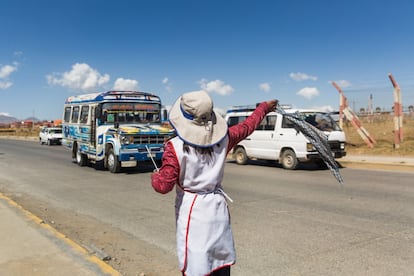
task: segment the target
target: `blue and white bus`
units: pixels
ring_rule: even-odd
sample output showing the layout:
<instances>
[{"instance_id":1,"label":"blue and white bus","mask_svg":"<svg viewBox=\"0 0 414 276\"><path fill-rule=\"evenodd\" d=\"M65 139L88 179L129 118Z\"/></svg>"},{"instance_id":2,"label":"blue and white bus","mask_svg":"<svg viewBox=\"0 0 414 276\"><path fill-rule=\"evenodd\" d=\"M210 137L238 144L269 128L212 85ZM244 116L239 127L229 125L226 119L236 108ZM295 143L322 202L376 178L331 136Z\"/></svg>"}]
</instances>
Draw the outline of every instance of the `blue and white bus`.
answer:
<instances>
[{"instance_id":1,"label":"blue and white bus","mask_svg":"<svg viewBox=\"0 0 414 276\"><path fill-rule=\"evenodd\" d=\"M173 135L172 129L162 125L161 118L161 101L159 97L151 93L135 91L108 91L106 92L72 96L65 101L62 125L63 134L62 145L71 151L73 161L81 166L86 166L88 162L95 163L95 167L103 167L113 173L119 172L124 167L137 167L140 161L161 160L163 152L163 145L166 139Z\"/></svg>"}]
</instances>

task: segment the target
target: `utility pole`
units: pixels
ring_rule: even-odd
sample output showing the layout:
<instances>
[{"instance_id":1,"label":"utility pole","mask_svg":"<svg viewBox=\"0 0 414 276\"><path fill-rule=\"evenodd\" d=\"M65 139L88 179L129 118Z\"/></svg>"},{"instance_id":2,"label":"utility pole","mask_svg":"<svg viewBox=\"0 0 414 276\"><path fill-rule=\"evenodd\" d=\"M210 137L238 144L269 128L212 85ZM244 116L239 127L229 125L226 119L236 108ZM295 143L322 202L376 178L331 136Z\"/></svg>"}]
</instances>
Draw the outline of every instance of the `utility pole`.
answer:
<instances>
[{"instance_id":1,"label":"utility pole","mask_svg":"<svg viewBox=\"0 0 414 276\"><path fill-rule=\"evenodd\" d=\"M398 84L395 80L392 74L391 73L388 75L391 81L394 88L393 94L394 98L394 148L397 149L400 147L400 144L403 140L403 116L402 107L401 96L401 92L400 88Z\"/></svg>"},{"instance_id":2,"label":"utility pole","mask_svg":"<svg viewBox=\"0 0 414 276\"><path fill-rule=\"evenodd\" d=\"M376 142L370 135L367 130L363 127L358 117L357 116L348 105L347 100L341 88L334 82L332 82L332 84L338 91L340 95L340 126L342 129L342 124L341 122L343 113L345 116L351 123L355 128L357 132L366 143L368 146L372 148Z\"/></svg>"}]
</instances>

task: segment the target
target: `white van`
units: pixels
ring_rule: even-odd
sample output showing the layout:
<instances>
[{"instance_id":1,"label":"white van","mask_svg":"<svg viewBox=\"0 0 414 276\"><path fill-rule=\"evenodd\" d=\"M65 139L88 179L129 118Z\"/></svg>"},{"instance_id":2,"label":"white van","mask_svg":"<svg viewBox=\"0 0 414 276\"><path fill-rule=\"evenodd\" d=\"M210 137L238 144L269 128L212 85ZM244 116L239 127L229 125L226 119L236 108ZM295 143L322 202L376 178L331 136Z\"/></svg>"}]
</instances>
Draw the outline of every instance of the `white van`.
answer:
<instances>
[{"instance_id":1,"label":"white van","mask_svg":"<svg viewBox=\"0 0 414 276\"><path fill-rule=\"evenodd\" d=\"M278 161L285 169L295 170L300 162L315 162L322 166L323 164L319 154L310 142L301 132L296 130L291 122L281 114L276 112L270 112L262 121L256 130L249 136L234 147L232 153L236 163L242 165L246 164L249 159L257 159ZM323 131L328 137L328 141L335 158L340 158L346 155L345 146L345 134L336 123L329 115L329 113L311 110L285 109L286 113L292 113L299 112L298 114L308 122ZM253 112L254 107L235 107L228 110L225 117L229 127L243 121Z\"/></svg>"}]
</instances>

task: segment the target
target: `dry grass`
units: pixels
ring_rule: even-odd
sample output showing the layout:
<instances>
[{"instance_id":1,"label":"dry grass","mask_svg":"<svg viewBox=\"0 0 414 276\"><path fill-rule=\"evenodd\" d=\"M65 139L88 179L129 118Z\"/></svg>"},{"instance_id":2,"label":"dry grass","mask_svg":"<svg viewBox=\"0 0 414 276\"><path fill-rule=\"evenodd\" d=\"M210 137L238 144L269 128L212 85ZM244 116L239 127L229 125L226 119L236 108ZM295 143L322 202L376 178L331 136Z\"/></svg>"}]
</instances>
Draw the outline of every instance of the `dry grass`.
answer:
<instances>
[{"instance_id":1,"label":"dry grass","mask_svg":"<svg viewBox=\"0 0 414 276\"><path fill-rule=\"evenodd\" d=\"M364 117L359 118L364 128L376 142L373 148L369 147L357 132L350 122L344 124L343 128L346 134L347 142L348 143L347 150L348 154L363 154L376 155L399 156L410 156L414 157L414 116L405 116L403 120L403 141L398 148L394 147L394 123L392 115L379 115L381 116L376 116L369 120L368 118Z\"/></svg>"},{"instance_id":2,"label":"dry grass","mask_svg":"<svg viewBox=\"0 0 414 276\"><path fill-rule=\"evenodd\" d=\"M38 137L40 129L38 128L11 128L7 129L2 129L2 131L0 131L0 135L14 136L25 137Z\"/></svg>"}]
</instances>

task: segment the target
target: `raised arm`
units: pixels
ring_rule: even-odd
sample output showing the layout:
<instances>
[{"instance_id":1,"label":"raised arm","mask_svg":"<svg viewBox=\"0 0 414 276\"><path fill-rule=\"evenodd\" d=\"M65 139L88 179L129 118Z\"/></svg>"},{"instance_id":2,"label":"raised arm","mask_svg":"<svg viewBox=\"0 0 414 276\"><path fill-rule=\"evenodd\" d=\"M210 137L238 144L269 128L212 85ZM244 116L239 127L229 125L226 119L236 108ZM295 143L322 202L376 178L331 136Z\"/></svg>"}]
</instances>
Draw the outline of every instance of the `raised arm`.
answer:
<instances>
[{"instance_id":1,"label":"raised arm","mask_svg":"<svg viewBox=\"0 0 414 276\"><path fill-rule=\"evenodd\" d=\"M228 151L230 151L234 146L247 137L255 130L266 115L268 113L275 110L278 100L271 100L269 101L260 103L256 108L254 112L244 121L240 123L229 128L228 134L229 136L229 140Z\"/></svg>"}]
</instances>

